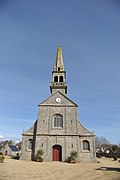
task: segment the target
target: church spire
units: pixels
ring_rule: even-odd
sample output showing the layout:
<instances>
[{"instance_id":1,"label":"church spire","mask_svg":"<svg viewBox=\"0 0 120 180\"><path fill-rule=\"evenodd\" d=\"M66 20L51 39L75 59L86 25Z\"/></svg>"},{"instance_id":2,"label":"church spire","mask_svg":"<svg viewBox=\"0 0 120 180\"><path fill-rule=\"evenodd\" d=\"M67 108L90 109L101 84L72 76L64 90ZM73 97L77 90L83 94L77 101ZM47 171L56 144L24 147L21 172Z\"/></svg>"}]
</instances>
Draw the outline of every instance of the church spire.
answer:
<instances>
[{"instance_id":1,"label":"church spire","mask_svg":"<svg viewBox=\"0 0 120 180\"><path fill-rule=\"evenodd\" d=\"M54 66L54 71L60 70L58 71L64 71L64 63L63 59L62 50L60 46L61 45L58 45L56 57L56 60Z\"/></svg>"},{"instance_id":2,"label":"church spire","mask_svg":"<svg viewBox=\"0 0 120 180\"><path fill-rule=\"evenodd\" d=\"M59 91L63 93L64 94L68 93L67 92L67 88L66 77L66 73L64 69L64 62L62 53L62 49L59 44L57 50L56 58L52 74L52 82L50 84L50 89L51 93L53 93L57 91Z\"/></svg>"}]
</instances>

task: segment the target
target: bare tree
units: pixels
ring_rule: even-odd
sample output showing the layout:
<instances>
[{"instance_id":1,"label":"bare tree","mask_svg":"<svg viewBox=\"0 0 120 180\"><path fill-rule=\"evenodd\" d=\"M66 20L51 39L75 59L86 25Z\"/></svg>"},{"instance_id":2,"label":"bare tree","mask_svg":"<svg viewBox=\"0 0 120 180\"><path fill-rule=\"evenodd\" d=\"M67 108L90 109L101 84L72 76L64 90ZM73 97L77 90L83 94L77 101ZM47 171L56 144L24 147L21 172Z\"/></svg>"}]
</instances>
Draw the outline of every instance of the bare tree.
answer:
<instances>
[{"instance_id":1,"label":"bare tree","mask_svg":"<svg viewBox=\"0 0 120 180\"><path fill-rule=\"evenodd\" d=\"M102 136L100 137L96 136L95 140L96 146L97 147L102 147L110 144L110 143L106 138Z\"/></svg>"}]
</instances>

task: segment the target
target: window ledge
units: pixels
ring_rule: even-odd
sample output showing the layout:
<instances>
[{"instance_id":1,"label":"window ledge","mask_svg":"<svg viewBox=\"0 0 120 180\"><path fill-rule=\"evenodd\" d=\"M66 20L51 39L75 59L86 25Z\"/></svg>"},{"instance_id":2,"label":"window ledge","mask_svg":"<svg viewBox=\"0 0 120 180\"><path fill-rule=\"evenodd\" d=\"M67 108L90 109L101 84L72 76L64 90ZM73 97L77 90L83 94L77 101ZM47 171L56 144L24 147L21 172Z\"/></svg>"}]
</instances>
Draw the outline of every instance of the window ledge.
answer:
<instances>
[{"instance_id":1,"label":"window ledge","mask_svg":"<svg viewBox=\"0 0 120 180\"><path fill-rule=\"evenodd\" d=\"M53 130L62 130L64 128L60 127L52 127Z\"/></svg>"},{"instance_id":2,"label":"window ledge","mask_svg":"<svg viewBox=\"0 0 120 180\"><path fill-rule=\"evenodd\" d=\"M32 152L32 150L31 149L27 149L28 152Z\"/></svg>"},{"instance_id":3,"label":"window ledge","mask_svg":"<svg viewBox=\"0 0 120 180\"><path fill-rule=\"evenodd\" d=\"M90 150L82 150L82 152L86 153L90 153Z\"/></svg>"}]
</instances>

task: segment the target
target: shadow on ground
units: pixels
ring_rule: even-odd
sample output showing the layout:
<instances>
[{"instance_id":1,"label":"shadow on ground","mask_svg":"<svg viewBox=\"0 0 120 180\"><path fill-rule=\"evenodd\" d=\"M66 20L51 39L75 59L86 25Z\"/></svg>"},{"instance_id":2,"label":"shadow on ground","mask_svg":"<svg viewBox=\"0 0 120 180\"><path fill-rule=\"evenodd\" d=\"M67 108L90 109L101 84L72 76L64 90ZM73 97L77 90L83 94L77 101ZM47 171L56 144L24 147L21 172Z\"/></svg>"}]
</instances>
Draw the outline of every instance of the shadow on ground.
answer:
<instances>
[{"instance_id":1,"label":"shadow on ground","mask_svg":"<svg viewBox=\"0 0 120 180\"><path fill-rule=\"evenodd\" d=\"M115 171L120 172L120 168L112 167L99 167L101 168L97 168L96 170L109 171Z\"/></svg>"}]
</instances>

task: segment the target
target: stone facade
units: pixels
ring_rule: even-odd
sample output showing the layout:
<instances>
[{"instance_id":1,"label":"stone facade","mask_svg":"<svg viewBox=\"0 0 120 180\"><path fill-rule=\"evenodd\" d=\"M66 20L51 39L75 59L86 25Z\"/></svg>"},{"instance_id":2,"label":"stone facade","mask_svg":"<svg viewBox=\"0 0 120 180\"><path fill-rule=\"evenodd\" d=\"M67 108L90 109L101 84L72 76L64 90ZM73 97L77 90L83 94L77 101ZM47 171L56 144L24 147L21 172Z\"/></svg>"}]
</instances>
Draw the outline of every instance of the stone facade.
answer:
<instances>
[{"instance_id":1,"label":"stone facade","mask_svg":"<svg viewBox=\"0 0 120 180\"><path fill-rule=\"evenodd\" d=\"M50 87L51 95L44 101L38 105L38 118L32 127L28 131L23 132L22 137L23 135L22 142L21 159L32 160L35 156L38 150L42 149L44 153L44 161L65 161L69 156L71 151L77 151L77 162L85 161L90 162L96 160L95 151L95 135L83 127L78 119L77 108L78 106L65 95L67 93L66 74L64 70L64 65L62 53L62 49L58 46L57 52L56 59L53 72L52 73L52 82L50 83Z\"/></svg>"}]
</instances>

